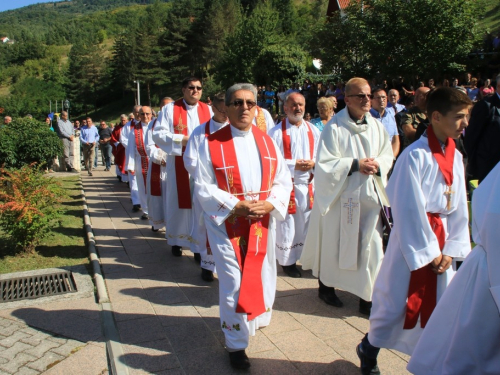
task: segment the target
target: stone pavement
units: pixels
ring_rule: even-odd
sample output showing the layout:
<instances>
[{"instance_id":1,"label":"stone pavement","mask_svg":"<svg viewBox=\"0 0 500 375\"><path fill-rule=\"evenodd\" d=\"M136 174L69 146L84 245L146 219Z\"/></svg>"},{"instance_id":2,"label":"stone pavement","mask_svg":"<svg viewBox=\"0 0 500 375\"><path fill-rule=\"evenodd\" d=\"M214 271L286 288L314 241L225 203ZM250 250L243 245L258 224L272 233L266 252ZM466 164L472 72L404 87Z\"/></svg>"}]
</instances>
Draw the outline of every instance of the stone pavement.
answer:
<instances>
[{"instance_id":1,"label":"stone pavement","mask_svg":"<svg viewBox=\"0 0 500 375\"><path fill-rule=\"evenodd\" d=\"M199 267L188 250L179 258L173 257L162 232L154 233L146 222L140 219L141 213L133 213L127 185L119 182L111 172L104 172L100 166L92 178L82 174L84 188L106 283L124 353L117 360L127 365L131 374L155 373L166 374L230 374L236 372L228 365L228 356L224 348L224 338L220 326L218 304L218 280L208 284L201 279ZM272 323L251 338L248 352L252 365L250 374L360 374L355 348L369 327L368 320L357 312L359 299L340 290L339 295L346 304L340 309L325 305L317 296L317 280L308 272L303 272L303 278L293 280L279 271ZM404 374L409 357L396 351L382 350L379 357L380 369L385 374Z\"/></svg>"}]
</instances>

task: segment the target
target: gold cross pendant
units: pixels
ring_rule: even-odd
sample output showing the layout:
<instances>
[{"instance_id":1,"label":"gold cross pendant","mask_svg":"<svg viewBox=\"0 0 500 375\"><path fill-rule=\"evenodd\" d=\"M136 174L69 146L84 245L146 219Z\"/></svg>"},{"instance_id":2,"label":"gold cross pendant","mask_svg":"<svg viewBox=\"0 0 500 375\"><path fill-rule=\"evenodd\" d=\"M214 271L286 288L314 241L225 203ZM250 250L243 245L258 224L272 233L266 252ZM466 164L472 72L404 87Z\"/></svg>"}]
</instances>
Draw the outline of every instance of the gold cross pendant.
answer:
<instances>
[{"instance_id":1,"label":"gold cross pendant","mask_svg":"<svg viewBox=\"0 0 500 375\"><path fill-rule=\"evenodd\" d=\"M446 194L447 204L447 210L450 210L451 208L451 198L454 193L455 193L452 189L450 184L448 187L447 185L447 189L444 193L445 196Z\"/></svg>"}]
</instances>

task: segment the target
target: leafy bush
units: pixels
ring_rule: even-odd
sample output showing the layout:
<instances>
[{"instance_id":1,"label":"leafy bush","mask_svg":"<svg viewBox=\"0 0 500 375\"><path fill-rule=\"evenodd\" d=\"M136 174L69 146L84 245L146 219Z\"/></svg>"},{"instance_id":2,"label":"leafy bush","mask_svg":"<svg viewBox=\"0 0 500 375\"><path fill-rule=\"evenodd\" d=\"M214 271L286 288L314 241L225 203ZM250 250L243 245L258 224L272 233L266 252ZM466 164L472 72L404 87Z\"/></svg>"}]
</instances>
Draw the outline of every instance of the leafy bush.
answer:
<instances>
[{"instance_id":1,"label":"leafy bush","mask_svg":"<svg viewBox=\"0 0 500 375\"><path fill-rule=\"evenodd\" d=\"M61 215L62 210L60 203L65 194L59 183L53 178L45 177L39 166L26 165L19 169L0 169L0 226L7 235L12 243L17 249L27 253L33 253L41 240L49 234L56 221Z\"/></svg>"},{"instance_id":2,"label":"leafy bush","mask_svg":"<svg viewBox=\"0 0 500 375\"><path fill-rule=\"evenodd\" d=\"M0 128L0 166L7 168L19 168L25 165L29 165L33 163L50 165L51 161L58 155L62 155L63 151L62 143L55 132L51 131L47 124L28 118L15 119L8 125Z\"/></svg>"}]
</instances>

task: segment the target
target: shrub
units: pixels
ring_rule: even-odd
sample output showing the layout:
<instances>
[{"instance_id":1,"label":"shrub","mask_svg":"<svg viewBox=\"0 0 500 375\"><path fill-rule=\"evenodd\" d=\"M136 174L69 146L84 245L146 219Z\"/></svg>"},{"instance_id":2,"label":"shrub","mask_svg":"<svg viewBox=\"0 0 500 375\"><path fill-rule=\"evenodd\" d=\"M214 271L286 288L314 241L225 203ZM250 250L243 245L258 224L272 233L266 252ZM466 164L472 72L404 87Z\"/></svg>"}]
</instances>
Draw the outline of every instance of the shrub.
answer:
<instances>
[{"instance_id":1,"label":"shrub","mask_svg":"<svg viewBox=\"0 0 500 375\"><path fill-rule=\"evenodd\" d=\"M7 168L20 168L25 165L29 165L33 163L50 165L53 159L63 153L63 148L62 143L55 132L51 131L46 124L36 120L27 118L19 118L14 120L8 125L0 128L0 166Z\"/></svg>"},{"instance_id":2,"label":"shrub","mask_svg":"<svg viewBox=\"0 0 500 375\"><path fill-rule=\"evenodd\" d=\"M34 253L37 245L50 233L50 229L55 225L57 219L61 216L62 210L60 203L65 194L59 183L53 178L45 177L40 166L26 165L19 169L0 169L0 226L7 235L12 243L17 249L27 253Z\"/></svg>"}]
</instances>

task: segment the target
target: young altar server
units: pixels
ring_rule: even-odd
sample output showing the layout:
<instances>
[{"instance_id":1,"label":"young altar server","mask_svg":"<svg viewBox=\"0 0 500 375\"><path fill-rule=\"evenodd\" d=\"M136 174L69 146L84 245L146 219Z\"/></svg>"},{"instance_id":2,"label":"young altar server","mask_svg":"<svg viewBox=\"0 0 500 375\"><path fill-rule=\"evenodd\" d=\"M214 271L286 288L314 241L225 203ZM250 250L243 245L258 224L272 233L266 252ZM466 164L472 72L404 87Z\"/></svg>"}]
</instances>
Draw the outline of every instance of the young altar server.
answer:
<instances>
[{"instance_id":1,"label":"young altar server","mask_svg":"<svg viewBox=\"0 0 500 375\"><path fill-rule=\"evenodd\" d=\"M500 164L497 164L474 192L472 202L472 233L476 246L463 264L437 305L414 351L407 368L411 373L424 375L459 374L476 374L491 375L500 373L500 233L499 229L500 215Z\"/></svg>"},{"instance_id":2,"label":"young altar server","mask_svg":"<svg viewBox=\"0 0 500 375\"><path fill-rule=\"evenodd\" d=\"M225 99L226 111L230 124L207 137L200 146L195 178L195 194L203 209L208 238L218 272L220 321L232 367L243 369L248 368L250 363L245 351L249 343L249 335L255 335L256 329L267 326L270 322L276 289L276 262L274 250L275 242L276 219L283 220L287 211L292 187L291 176L278 147L268 135L252 124L257 95L255 87L251 83L234 84L227 90Z\"/></svg>"},{"instance_id":3,"label":"young altar server","mask_svg":"<svg viewBox=\"0 0 500 375\"><path fill-rule=\"evenodd\" d=\"M370 329L356 349L361 362L362 374L378 374L377 357L380 348L392 348L411 355L436 305L455 273L456 267L453 260L465 258L471 250L468 223L468 212L462 156L455 148L455 141L468 125L468 116L471 105L470 99L459 90L443 87L433 91L428 95L427 112L430 124L423 136L405 149L398 160L386 190L391 204L394 223L386 253L374 287L372 311L370 317ZM428 350L437 351L433 344Z\"/></svg>"}]
</instances>

